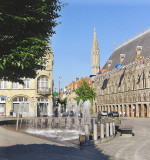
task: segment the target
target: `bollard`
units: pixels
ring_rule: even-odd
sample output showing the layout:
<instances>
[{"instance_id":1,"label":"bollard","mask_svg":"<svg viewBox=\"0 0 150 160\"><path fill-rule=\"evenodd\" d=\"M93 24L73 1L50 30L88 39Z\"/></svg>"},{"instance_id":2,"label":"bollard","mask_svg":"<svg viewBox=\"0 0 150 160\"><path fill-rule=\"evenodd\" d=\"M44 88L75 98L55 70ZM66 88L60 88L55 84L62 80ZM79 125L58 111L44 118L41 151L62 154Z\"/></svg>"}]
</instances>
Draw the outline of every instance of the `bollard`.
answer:
<instances>
[{"instance_id":1,"label":"bollard","mask_svg":"<svg viewBox=\"0 0 150 160\"><path fill-rule=\"evenodd\" d=\"M109 123L107 121L106 126L106 137L109 137Z\"/></svg>"},{"instance_id":2,"label":"bollard","mask_svg":"<svg viewBox=\"0 0 150 160\"><path fill-rule=\"evenodd\" d=\"M85 141L89 141L89 125L87 124L85 124Z\"/></svg>"},{"instance_id":3,"label":"bollard","mask_svg":"<svg viewBox=\"0 0 150 160\"><path fill-rule=\"evenodd\" d=\"M97 140L98 139L97 132L98 132L97 128L97 124L94 124L94 131L93 132L94 136L94 140Z\"/></svg>"},{"instance_id":4,"label":"bollard","mask_svg":"<svg viewBox=\"0 0 150 160\"><path fill-rule=\"evenodd\" d=\"M114 121L112 125L113 131L113 135L115 135L115 123Z\"/></svg>"},{"instance_id":5,"label":"bollard","mask_svg":"<svg viewBox=\"0 0 150 160\"><path fill-rule=\"evenodd\" d=\"M101 129L100 132L101 135L100 136L102 140L104 137L104 124L102 122L100 125L101 128L99 129Z\"/></svg>"},{"instance_id":6,"label":"bollard","mask_svg":"<svg viewBox=\"0 0 150 160\"><path fill-rule=\"evenodd\" d=\"M113 134L113 125L111 121L110 123L110 136L114 135Z\"/></svg>"}]
</instances>

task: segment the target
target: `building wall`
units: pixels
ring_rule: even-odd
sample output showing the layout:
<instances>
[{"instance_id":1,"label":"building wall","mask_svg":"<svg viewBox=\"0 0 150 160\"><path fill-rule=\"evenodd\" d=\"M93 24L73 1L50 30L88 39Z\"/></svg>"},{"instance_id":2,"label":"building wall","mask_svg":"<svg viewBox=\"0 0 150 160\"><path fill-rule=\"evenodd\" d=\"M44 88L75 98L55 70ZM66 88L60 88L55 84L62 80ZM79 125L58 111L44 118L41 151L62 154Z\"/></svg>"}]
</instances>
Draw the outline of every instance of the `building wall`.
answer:
<instances>
[{"instance_id":1,"label":"building wall","mask_svg":"<svg viewBox=\"0 0 150 160\"><path fill-rule=\"evenodd\" d=\"M134 61L134 62L122 67L120 70L114 69L111 71L104 72L103 74L98 74L95 78L94 88L95 88L97 95L97 96L94 103L95 103L94 107L95 113L102 110L107 110L108 112L113 111L118 111L122 116L133 117L150 117L150 58L146 58L138 61Z\"/></svg>"},{"instance_id":2,"label":"building wall","mask_svg":"<svg viewBox=\"0 0 150 160\"><path fill-rule=\"evenodd\" d=\"M0 111L0 115L6 116L10 116L10 111L12 110L13 112L13 100L18 97L26 97L29 103L29 111L30 112L22 114L25 116L37 116L38 104L39 104L38 99L38 98L42 97L47 99L48 100L48 104L46 101L47 109L47 114L45 115L51 115L53 111L52 101L53 83L52 72L53 74L53 55L54 54L50 53L45 57L47 60L46 65L46 69L44 70L38 70L37 73L37 77L34 79L28 79L30 82L30 87L26 89L24 89L23 85L19 84L17 89L13 89L12 86L12 82L7 82L7 87L4 89L1 88L0 91L0 98L5 100L6 105L5 106L4 113L1 112L1 109ZM44 90L43 88L42 92L38 90L38 79L40 76L44 76L48 78L48 90ZM12 116L16 116L17 115L14 111ZM3 103L1 100L0 103Z\"/></svg>"},{"instance_id":3,"label":"building wall","mask_svg":"<svg viewBox=\"0 0 150 160\"><path fill-rule=\"evenodd\" d=\"M93 87L92 80L91 79L87 77L84 77L80 79L78 78L76 78L76 81L74 81L68 85L66 86L67 96L66 94L67 98L67 103L70 108L68 108L73 110L74 107L76 103L75 98L78 96L75 94L75 90L79 87L81 86L82 82L82 80L85 80L89 85L89 86Z\"/></svg>"}]
</instances>

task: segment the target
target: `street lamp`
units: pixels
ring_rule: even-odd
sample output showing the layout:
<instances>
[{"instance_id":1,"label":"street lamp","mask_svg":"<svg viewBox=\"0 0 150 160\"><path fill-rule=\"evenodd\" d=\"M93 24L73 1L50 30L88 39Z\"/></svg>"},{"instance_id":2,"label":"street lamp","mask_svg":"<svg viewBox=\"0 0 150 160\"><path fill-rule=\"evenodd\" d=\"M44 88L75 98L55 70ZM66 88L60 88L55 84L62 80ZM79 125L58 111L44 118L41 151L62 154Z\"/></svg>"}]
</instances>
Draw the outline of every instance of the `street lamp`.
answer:
<instances>
[{"instance_id":1,"label":"street lamp","mask_svg":"<svg viewBox=\"0 0 150 160\"><path fill-rule=\"evenodd\" d=\"M59 77L59 99L60 97L60 81L61 77Z\"/></svg>"}]
</instances>

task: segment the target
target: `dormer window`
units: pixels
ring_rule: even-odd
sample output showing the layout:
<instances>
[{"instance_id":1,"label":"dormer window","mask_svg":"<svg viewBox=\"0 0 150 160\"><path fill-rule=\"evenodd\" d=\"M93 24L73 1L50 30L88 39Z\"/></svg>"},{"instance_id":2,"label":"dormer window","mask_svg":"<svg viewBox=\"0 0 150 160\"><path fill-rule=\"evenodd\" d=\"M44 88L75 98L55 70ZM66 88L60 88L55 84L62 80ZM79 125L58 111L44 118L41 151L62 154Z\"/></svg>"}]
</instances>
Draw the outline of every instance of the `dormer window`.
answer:
<instances>
[{"instance_id":1,"label":"dormer window","mask_svg":"<svg viewBox=\"0 0 150 160\"><path fill-rule=\"evenodd\" d=\"M125 57L125 54L120 54L120 63L121 65Z\"/></svg>"},{"instance_id":2,"label":"dormer window","mask_svg":"<svg viewBox=\"0 0 150 160\"><path fill-rule=\"evenodd\" d=\"M107 64L109 68L111 66L112 62L112 60L108 60Z\"/></svg>"},{"instance_id":3,"label":"dormer window","mask_svg":"<svg viewBox=\"0 0 150 160\"><path fill-rule=\"evenodd\" d=\"M136 49L136 57L140 57L141 52L142 50L142 46L137 46Z\"/></svg>"}]
</instances>

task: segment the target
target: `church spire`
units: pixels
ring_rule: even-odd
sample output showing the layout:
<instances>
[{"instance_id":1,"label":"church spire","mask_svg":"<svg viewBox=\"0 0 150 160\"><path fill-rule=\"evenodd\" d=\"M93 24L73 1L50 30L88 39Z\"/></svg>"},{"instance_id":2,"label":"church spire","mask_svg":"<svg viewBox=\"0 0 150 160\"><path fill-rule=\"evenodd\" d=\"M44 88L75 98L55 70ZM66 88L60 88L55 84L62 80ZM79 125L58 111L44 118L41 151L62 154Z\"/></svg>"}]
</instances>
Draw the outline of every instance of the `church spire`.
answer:
<instances>
[{"instance_id":1,"label":"church spire","mask_svg":"<svg viewBox=\"0 0 150 160\"><path fill-rule=\"evenodd\" d=\"M94 34L93 39L92 50L99 50L98 45L96 33L96 30L94 26Z\"/></svg>"},{"instance_id":2,"label":"church spire","mask_svg":"<svg viewBox=\"0 0 150 160\"><path fill-rule=\"evenodd\" d=\"M98 44L96 33L96 30L94 26L94 32L93 41L91 55L92 53L92 75L96 75L99 71L100 67L100 54Z\"/></svg>"}]
</instances>

